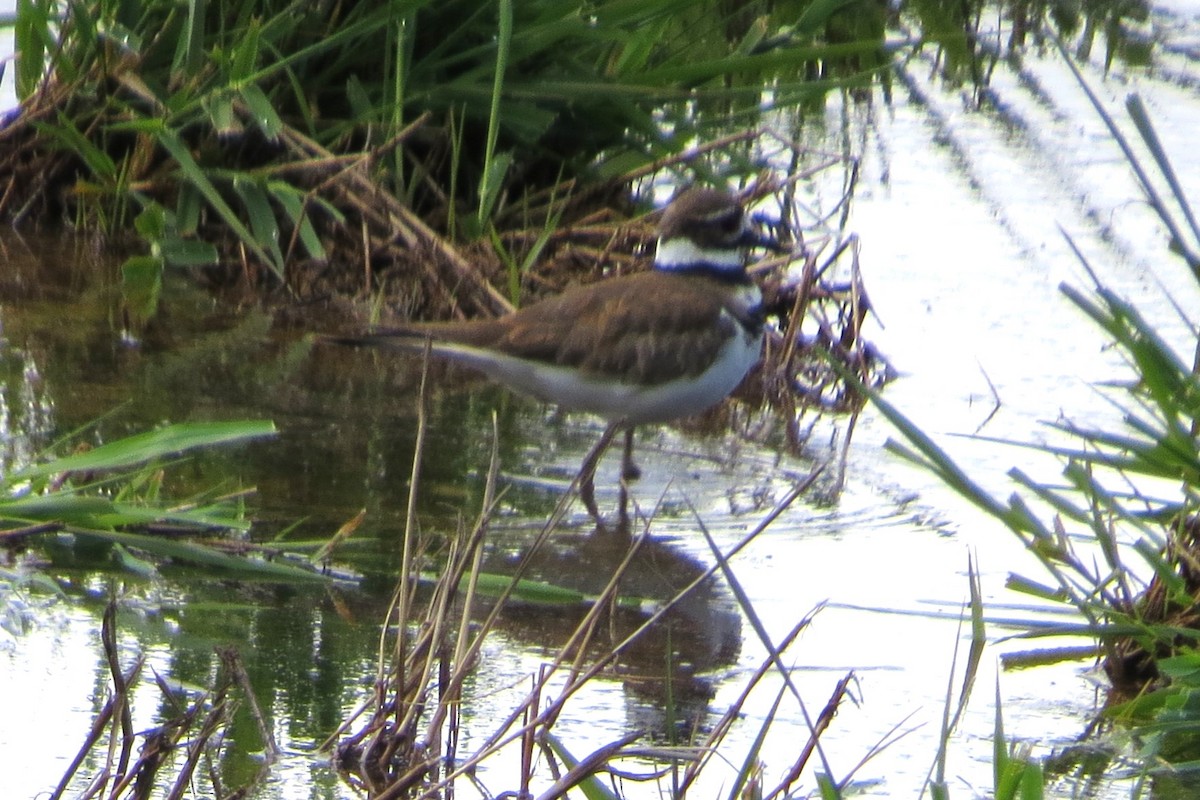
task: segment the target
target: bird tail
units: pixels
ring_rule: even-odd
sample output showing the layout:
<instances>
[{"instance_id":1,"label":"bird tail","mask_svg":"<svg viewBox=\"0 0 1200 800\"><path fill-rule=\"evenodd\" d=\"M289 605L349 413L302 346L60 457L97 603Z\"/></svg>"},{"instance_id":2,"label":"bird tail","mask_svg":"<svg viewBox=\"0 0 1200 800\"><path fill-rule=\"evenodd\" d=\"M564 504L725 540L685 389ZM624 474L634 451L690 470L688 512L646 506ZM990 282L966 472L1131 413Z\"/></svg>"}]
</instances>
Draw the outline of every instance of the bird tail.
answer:
<instances>
[{"instance_id":1,"label":"bird tail","mask_svg":"<svg viewBox=\"0 0 1200 800\"><path fill-rule=\"evenodd\" d=\"M411 351L423 350L432 339L429 333L416 328L390 328L365 334L341 335L321 335L318 340L323 343L353 347L381 347Z\"/></svg>"}]
</instances>

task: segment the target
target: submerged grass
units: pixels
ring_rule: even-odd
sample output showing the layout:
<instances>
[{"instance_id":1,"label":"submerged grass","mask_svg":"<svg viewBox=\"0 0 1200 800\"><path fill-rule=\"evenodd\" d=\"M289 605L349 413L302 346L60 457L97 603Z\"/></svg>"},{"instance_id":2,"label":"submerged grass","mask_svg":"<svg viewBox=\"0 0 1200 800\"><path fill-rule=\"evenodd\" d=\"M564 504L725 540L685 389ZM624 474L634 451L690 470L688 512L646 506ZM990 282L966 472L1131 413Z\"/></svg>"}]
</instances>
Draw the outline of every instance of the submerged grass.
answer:
<instances>
[{"instance_id":1,"label":"submerged grass","mask_svg":"<svg viewBox=\"0 0 1200 800\"><path fill-rule=\"evenodd\" d=\"M67 455L43 458L24 465L10 465L0 479L0 543L11 547L52 536L103 543L111 547L127 566L145 571L154 568L130 554L128 547L159 559L218 568L228 574L288 581L324 581L319 573L308 567L236 554L220 538L230 532L245 533L251 525L243 514L246 491L219 494L207 492L181 503L170 503L162 494L166 468L180 460L180 455L199 448L236 444L275 435L274 424L264 421L178 423L92 447L83 444Z\"/></svg>"},{"instance_id":2,"label":"submerged grass","mask_svg":"<svg viewBox=\"0 0 1200 800\"><path fill-rule=\"evenodd\" d=\"M626 650L698 586L720 571L736 587L728 559L768 527L816 478L816 472L798 484L760 524L726 554L713 547L718 563L664 602L626 637L598 648L606 617L621 603L620 581L648 535L654 516L640 517L641 530L629 539L625 557L572 632L530 680L530 688L513 708L488 713L492 719L470 753L461 751L463 719L472 713L461 707L464 685L469 682L483 647L536 551L556 529L578 490L579 475L518 565L500 597L484 603L480 593L483 539L493 511L498 463L494 449L482 508L475 522L450 543L448 560L430 596L415 604L413 572L403 572L382 637L375 690L326 745L337 749L337 763L350 782L371 797L451 796L460 781L477 781L476 773L497 759L519 763L517 785L483 791L486 797L514 792L522 796L561 797L578 787L587 797L626 797L622 782L654 782L667 796L684 797L722 745L750 692L770 673L791 687L790 674L778 656L809 622L805 616L779 645L768 644L770 654L748 682L742 694L709 733L692 741L663 744L636 730L583 755L570 753L554 733L555 723L578 694L596 678L610 673ZM841 682L822 714L810 723L811 737L777 787L767 791L761 782L761 766L752 746L737 782L765 798L785 797L799 778L846 690L848 679ZM422 454L418 445L410 486L416 491ZM744 593L734 593L748 618L757 619ZM409 569L420 560L415 553L405 552ZM769 735L769 718L758 737ZM790 694L802 703L793 685ZM416 542L415 531L405 541Z\"/></svg>"},{"instance_id":3,"label":"submerged grass","mask_svg":"<svg viewBox=\"0 0 1200 800\"><path fill-rule=\"evenodd\" d=\"M148 730L137 730L133 723L133 696L146 671L145 656L139 656L123 668L117 633L117 601L113 597L104 613L100 637L112 687L81 747L48 798L55 800L67 796L88 800L92 798L159 798L167 800L194 797L195 785L207 775L216 796L235 796L249 787L226 787L213 766L218 760L237 707L244 702L255 721L263 755L257 781L266 776L280 752L237 654L229 650L220 651L220 666L207 690L190 692L169 685L160 675L153 676L165 718L163 724Z\"/></svg>"},{"instance_id":4,"label":"submerged grass","mask_svg":"<svg viewBox=\"0 0 1200 800\"><path fill-rule=\"evenodd\" d=\"M463 696L502 613L512 601L563 602L560 592L521 579L535 547L503 586L481 569L484 538L494 509L499 461L494 448L479 517L449 541L437 572L430 571L412 512L402 575L380 629L378 670L370 693L326 744L336 750L336 764L350 784L372 797L451 796L462 782L477 782L476 772L497 760L521 762L519 791L553 799L581 789L587 797L627 797L626 783L654 783L671 796L684 797L722 746L751 693L772 673L790 687L789 673L779 658L810 621L807 615L770 651L741 694L707 733L694 731L686 741L661 742L649 732L635 731L584 754L572 753L554 733L556 722L585 686L616 669L624 653L699 586L720 572L736 585L729 559L763 532L818 477L816 472L797 484L759 525L726 553L714 548L718 563L654 609L620 592L621 577L638 553L654 520L651 512L600 597L582 598L588 609L555 654L531 679L529 691L470 751L463 751L464 723L474 710L463 706ZM210 788L215 797L250 791L269 778L279 750L236 652L223 649L209 689L185 695L158 677L159 719L156 728L141 731L132 725L134 688L144 679L145 661L117 655L116 597L105 611L101 642L109 667L110 692L83 743L52 796L177 798ZM246 424L167 429L104 452L83 454L66 464L96 470L117 465L141 467L143 459L175 452L180 442L194 444L270 433L270 426ZM763 798L788 797L847 692L848 675L813 721L811 737L777 785L768 791L756 747L749 751L739 779ZM236 710L249 708L265 755L256 773L243 786L226 785L215 767L232 735L246 748L246 731L233 729ZM217 551L177 541L156 544L151 536L108 531L103 538L160 559L177 557L210 567L228 567ZM609 616L629 602L637 602L644 621L618 642L604 642ZM301 568L276 572L265 564L217 574L275 579L321 578ZM556 530L578 487L565 495L541 534L541 544ZM414 501L420 488L423 433L419 433L409 497ZM61 474L45 466L21 471L49 477ZM736 597L750 619L756 618L743 592ZM669 666L661 679L668 687L674 679ZM770 735L768 718L758 737ZM331 538L329 552L346 532ZM803 703L793 686L788 695Z\"/></svg>"}]
</instances>

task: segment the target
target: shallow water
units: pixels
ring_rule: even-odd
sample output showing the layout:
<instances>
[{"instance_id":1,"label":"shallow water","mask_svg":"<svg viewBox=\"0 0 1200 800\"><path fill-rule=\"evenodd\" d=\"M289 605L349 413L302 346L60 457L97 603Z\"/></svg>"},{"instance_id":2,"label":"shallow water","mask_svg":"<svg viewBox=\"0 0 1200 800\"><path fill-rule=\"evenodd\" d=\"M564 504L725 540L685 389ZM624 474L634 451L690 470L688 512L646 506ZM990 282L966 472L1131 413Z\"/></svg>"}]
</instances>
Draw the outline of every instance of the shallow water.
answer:
<instances>
[{"instance_id":1,"label":"shallow water","mask_svg":"<svg viewBox=\"0 0 1200 800\"><path fill-rule=\"evenodd\" d=\"M103 696L106 676L96 648L100 609L113 585L126 594L121 650L146 653L156 671L187 683L208 684L215 644L238 646L287 756L258 797L351 797L311 750L367 692L401 527L415 428L414 365L324 353L252 310L235 314L183 284L171 287L167 318L140 348L122 344L112 286L97 284L82 245L5 237L0 307L5 457L18 462L56 436L126 403L99 428L109 438L167 420L270 417L282 431L277 440L203 457L178 479L182 489L222 475L257 487L263 536L305 517L298 538L326 536L363 506L377 570L345 596L180 578L164 585L89 566L56 572L75 599L21 611L41 595L0 597L13 622L0 648L0 765L9 797L27 797L50 788L76 751ZM1001 62L991 79L995 108L976 111L963 92L940 85L925 53L903 66L890 104L828 104L827 122L802 131L815 149L838 152L847 145L863 162L848 229L861 237L863 275L877 315L868 334L901 374L885 395L956 456L969 473L1000 495L1011 490L1004 472L1014 464L1043 477L1057 474L1057 464L957 433L1023 440L1046 437L1046 419L1111 420L1114 412L1090 385L1124 374L1091 326L1057 291L1058 283L1088 284L1061 231L1072 237L1103 281L1151 311L1181 347L1188 335L1163 298L1200 309L1196 283L1164 249L1164 237L1105 132L1056 55L1029 50L1018 68ZM854 433L843 492L831 503L799 502L732 562L774 641L817 606L825 605L786 657L810 714L821 708L837 680L853 669L855 704L845 704L822 742L835 778L844 778L871 747L898 729L906 734L855 772L864 797L916 797L934 758L955 649L965 646L959 616L973 559L992 617L1033 615L1002 584L1010 571L1041 577L1013 537L924 474L882 450L891 428L869 410ZM426 526L449 528L479 507L495 408L507 495L492 557L502 562L529 540L530 522L546 515L600 429L594 421L557 415L485 385L445 381L435 391L420 513ZM685 507L692 502L719 544L728 549L811 465L728 437L692 438L664 429L641 434L638 503L668 502L636 581L648 596L696 575L713 561ZM993 625L983 671L949 756L954 796L985 795L990 787L994 694L1000 692L1007 733L1043 756L1080 738L1100 699L1089 662L999 672L999 654L1032 647ZM1089 69L1088 78L1117 118L1126 92L1142 93L1185 187L1200 186L1196 57L1198 9L1179 1L1152 9L1158 56L1152 67ZM699 673L681 700L695 714L723 712L765 651L718 582L677 618L680 650ZM512 706L573 621L533 612L508 615L468 689L465 752ZM663 730L662 700L636 681L600 680L567 708L555 731L576 756L637 728ZM593 539L565 535L543 571L575 580L603 577L621 555ZM764 754L769 784L807 734L796 703L785 700ZM754 696L724 758L739 764L779 688L768 683ZM1116 780L1085 791L1067 780L1055 796L1128 797L1129 787ZM494 793L513 787L513 768L499 761L480 775ZM153 725L158 701L148 688L135 706L139 729ZM253 758L232 758L225 768L231 780L254 769ZM806 190L819 202L837 194L833 177ZM733 772L717 767L703 793L716 794ZM601 480L601 504L613 505L612 487ZM641 663L649 670L660 655L650 646ZM630 796L655 791L625 783Z\"/></svg>"}]
</instances>

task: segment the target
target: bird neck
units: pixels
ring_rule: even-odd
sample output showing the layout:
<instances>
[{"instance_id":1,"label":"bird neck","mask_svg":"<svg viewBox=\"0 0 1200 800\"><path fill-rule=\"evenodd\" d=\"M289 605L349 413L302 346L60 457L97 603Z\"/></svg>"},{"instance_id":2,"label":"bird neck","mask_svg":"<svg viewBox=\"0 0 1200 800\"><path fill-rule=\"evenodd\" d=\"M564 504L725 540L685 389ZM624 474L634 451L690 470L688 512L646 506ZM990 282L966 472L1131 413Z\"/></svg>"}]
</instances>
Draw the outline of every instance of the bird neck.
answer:
<instances>
[{"instance_id":1,"label":"bird neck","mask_svg":"<svg viewBox=\"0 0 1200 800\"><path fill-rule=\"evenodd\" d=\"M748 281L743 255L739 249L701 247L689 238L680 236L658 240L654 263L654 269L670 273L703 275L735 283L743 283Z\"/></svg>"}]
</instances>

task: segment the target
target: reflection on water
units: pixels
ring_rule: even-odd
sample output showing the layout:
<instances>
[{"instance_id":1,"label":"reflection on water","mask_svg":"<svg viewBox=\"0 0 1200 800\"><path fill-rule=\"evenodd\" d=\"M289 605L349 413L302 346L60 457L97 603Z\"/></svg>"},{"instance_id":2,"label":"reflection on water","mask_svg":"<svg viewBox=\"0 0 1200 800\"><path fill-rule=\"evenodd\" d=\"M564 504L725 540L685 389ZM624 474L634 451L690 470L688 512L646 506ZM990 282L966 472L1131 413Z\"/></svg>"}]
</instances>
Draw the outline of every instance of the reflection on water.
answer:
<instances>
[{"instance_id":1,"label":"reflection on water","mask_svg":"<svg viewBox=\"0 0 1200 800\"><path fill-rule=\"evenodd\" d=\"M254 309L231 309L182 284L171 286L165 312L138 348L124 343L117 302L90 250L59 241L5 239L0 287L0 468L11 470L62 433L103 417L84 437L101 442L167 420L270 416L282 431L276 441L198 457L171 477L178 494L225 479L258 486L259 537L324 538L365 506L367 523L337 558L363 576L361 588L320 591L237 585L176 571L166 586L137 582L98 555L63 549L76 560L53 570L73 599L32 618L0 649L1 693L0 723L0 753L30 768L13 774L15 797L49 788L78 746L103 696L106 672L95 651L99 607L113 588L124 596L122 653L145 652L160 673L203 687L212 680L215 644L237 646L288 759L263 796L317 796L346 797L329 769L309 753L364 696L374 674L380 624L396 572L415 432L418 364L315 348L297 331ZM985 484L1007 492L1005 469L1026 455L947 435L975 431L1020 441L1041 435L1038 423L1060 413L1100 420L1111 412L1087 385L1120 374L1089 327L1069 313L1055 286L1083 278L1058 229L1067 228L1112 286L1142 303L1200 308L1195 285L1161 255L1162 234L1141 206L1118 157L1053 53L1030 50L1011 63L989 53L991 14L956 19L962 4L913 3L899 19L948 32L942 50L928 46L900 67L891 104L828 100L826 125L808 124L802 132L817 150L848 149L862 164L848 228L861 236L866 283L882 326L871 334L902 374L887 396L945 444ZM1015 543L931 481L882 453L887 427L868 415L856 433L845 492L835 502L794 508L732 564L772 636L778 637L813 607L829 601L788 658L807 703L817 708L846 669L856 670L859 705L844 708L826 740L832 767L842 775L897 724L912 733L859 770L866 797L915 796L934 754L970 554L980 566L989 603L1010 603L1006 574L1031 571ZM438 373L418 512L431 541L478 513L495 417L507 493L487 557L500 572L528 548L530 521L546 517L599 429L587 420L564 418L489 386ZM713 563L687 509L691 503L725 547L754 525L807 467L779 454L721 436L699 440L654 430L644 432L638 502L667 507L624 590L648 599L666 598ZM728 706L763 653L720 582L711 582L563 716L559 731L578 755L636 728L666 734L662 676L668 656L688 669L672 690L680 729ZM1088 4L1012 11L1013 41L1035 32L1040 15L1078 13L1076 49L1094 52L1089 77L1115 109L1131 86L1145 94L1185 185L1198 186L1195 13L1183 4L1153 9L1153 48L1137 49L1143 4ZM990 786L991 688L1000 685L1008 733L1034 744L1036 754L1072 750L1096 699L1084 663L983 676L951 752L957 779L980 794ZM575 614L521 609L508 614L468 687L466 735L477 740L524 695L523 681L572 630ZM568 532L538 557L533 574L595 593L624 553L612 541ZM1087 796L1127 796L1128 787L1097 780L1068 760L1081 777L1063 784ZM984 109L945 88L979 72L989 78ZM770 711L771 690L746 706L744 746ZM231 786L257 767L250 757L231 755L223 766ZM786 732L766 746L767 765L784 763L795 738ZM800 713L791 705L779 715L786 731L804 735ZM640 618L621 612L612 617L609 636L620 637ZM805 186L818 209L842 187ZM137 725L152 726L157 700L147 693ZM1188 326L1165 315L1167 334L1186 342ZM233 736L256 741L249 719L239 716ZM509 786L502 766L487 779L496 790ZM302 327L321 331L338 325L311 316ZM1116 58L1107 77L1096 42ZM995 641L994 652L1026 646Z\"/></svg>"},{"instance_id":2,"label":"reflection on water","mask_svg":"<svg viewBox=\"0 0 1200 800\"><path fill-rule=\"evenodd\" d=\"M0 364L4 371L0 378L0 471L9 472L30 463L38 445L44 443L54 429L53 399L46 393L38 365L32 353L12 348Z\"/></svg>"}]
</instances>

